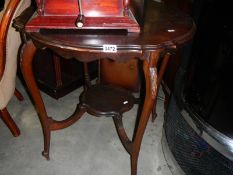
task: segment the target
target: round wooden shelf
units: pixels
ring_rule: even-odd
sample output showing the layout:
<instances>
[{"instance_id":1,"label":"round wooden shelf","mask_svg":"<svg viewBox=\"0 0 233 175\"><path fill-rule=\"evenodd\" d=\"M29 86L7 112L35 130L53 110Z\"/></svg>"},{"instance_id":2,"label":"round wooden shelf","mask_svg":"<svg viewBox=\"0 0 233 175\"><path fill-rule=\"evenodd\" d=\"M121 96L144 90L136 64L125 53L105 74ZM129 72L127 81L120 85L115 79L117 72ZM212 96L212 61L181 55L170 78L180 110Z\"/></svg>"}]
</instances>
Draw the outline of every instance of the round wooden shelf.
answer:
<instances>
[{"instance_id":1,"label":"round wooden shelf","mask_svg":"<svg viewBox=\"0 0 233 175\"><path fill-rule=\"evenodd\" d=\"M91 114L99 117L102 116L110 117L119 116L123 113L130 110L133 106L135 102L134 96L128 91L122 88L114 86L97 84L92 86L82 93L80 98L80 102L81 106L85 108L87 112Z\"/></svg>"}]
</instances>

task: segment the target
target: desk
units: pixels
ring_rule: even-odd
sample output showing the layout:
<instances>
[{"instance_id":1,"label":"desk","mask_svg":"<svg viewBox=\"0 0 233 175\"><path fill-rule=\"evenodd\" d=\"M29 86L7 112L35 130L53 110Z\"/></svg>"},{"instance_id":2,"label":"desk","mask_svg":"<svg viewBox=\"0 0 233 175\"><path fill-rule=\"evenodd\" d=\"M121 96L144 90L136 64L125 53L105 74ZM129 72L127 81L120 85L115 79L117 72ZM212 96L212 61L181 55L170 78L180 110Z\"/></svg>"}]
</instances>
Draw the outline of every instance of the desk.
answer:
<instances>
[{"instance_id":1,"label":"desk","mask_svg":"<svg viewBox=\"0 0 233 175\"><path fill-rule=\"evenodd\" d=\"M170 53L191 39L195 31L195 26L191 18L175 10L165 8L162 4L149 0L146 5L143 28L141 34L133 33L125 33L121 31L97 31L95 30L86 32L82 31L66 30L42 30L38 32L31 33L24 31L28 39L23 46L21 54L21 70L26 83L39 115L39 118L43 129L44 137L44 148L43 155L49 160L50 136L52 131L65 128L77 121L86 112L77 108L73 115L62 121L57 121L47 115L46 109L44 103L33 75L32 64L34 55L37 49L49 48L64 58L75 58L83 62L89 62L94 60L108 58L116 61L125 60L134 57L140 59L143 64L142 68L144 73L145 81L145 97L141 114L140 115L138 126L135 131L135 136L133 140L129 140L120 120L117 124L116 127L123 144L131 157L131 175L136 175L137 171L137 162L143 135L150 115L153 107L156 103L156 98L158 93L158 89L167 64L169 60ZM108 44L117 46L117 53L108 53L103 51L103 45Z\"/></svg>"}]
</instances>

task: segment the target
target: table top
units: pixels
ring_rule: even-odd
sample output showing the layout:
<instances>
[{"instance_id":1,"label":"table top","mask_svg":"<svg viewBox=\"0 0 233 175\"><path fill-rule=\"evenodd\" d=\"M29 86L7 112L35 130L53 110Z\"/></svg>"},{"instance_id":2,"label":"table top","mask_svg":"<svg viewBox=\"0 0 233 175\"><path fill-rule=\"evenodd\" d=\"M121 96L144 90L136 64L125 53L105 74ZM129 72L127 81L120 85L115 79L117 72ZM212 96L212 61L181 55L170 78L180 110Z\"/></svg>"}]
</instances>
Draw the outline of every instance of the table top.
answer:
<instances>
[{"instance_id":1,"label":"table top","mask_svg":"<svg viewBox=\"0 0 233 175\"><path fill-rule=\"evenodd\" d=\"M191 17L181 12L176 9L169 8L163 3L159 3L152 0L148 0L145 5L143 21L141 27L141 33L128 33L124 31L120 30L64 30L66 29L58 30L44 29L39 32L35 32L27 33L30 37L37 45L41 45L55 48L53 47L69 50L96 52L103 52L103 45L109 44L110 45L117 45L117 52L143 52L156 50L160 48L164 48L177 47L185 43L191 39L195 31L195 25Z\"/></svg>"}]
</instances>

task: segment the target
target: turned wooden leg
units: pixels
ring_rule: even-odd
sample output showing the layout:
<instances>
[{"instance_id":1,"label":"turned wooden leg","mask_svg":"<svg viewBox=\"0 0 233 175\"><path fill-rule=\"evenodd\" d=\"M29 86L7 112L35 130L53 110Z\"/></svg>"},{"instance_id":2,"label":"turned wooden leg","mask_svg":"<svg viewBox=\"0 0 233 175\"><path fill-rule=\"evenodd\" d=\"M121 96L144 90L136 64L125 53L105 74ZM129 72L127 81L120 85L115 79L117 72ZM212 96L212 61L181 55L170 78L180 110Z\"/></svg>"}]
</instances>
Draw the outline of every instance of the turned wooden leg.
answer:
<instances>
[{"instance_id":1,"label":"turned wooden leg","mask_svg":"<svg viewBox=\"0 0 233 175\"><path fill-rule=\"evenodd\" d=\"M24 99L23 95L18 91L19 90L15 88L14 94L17 98L19 101L23 101Z\"/></svg>"},{"instance_id":2,"label":"turned wooden leg","mask_svg":"<svg viewBox=\"0 0 233 175\"><path fill-rule=\"evenodd\" d=\"M20 135L20 131L19 129L12 118L11 117L7 109L5 108L1 110L0 111L0 116L3 121L7 126L10 130L13 136L16 137Z\"/></svg>"},{"instance_id":3,"label":"turned wooden leg","mask_svg":"<svg viewBox=\"0 0 233 175\"><path fill-rule=\"evenodd\" d=\"M61 67L60 63L61 65L60 60L61 58L55 54L52 55L54 65L55 73L54 71L55 75L56 86L61 87L63 85L62 78Z\"/></svg>"},{"instance_id":4,"label":"turned wooden leg","mask_svg":"<svg viewBox=\"0 0 233 175\"><path fill-rule=\"evenodd\" d=\"M84 62L83 64L84 72L84 76L85 80L84 87L86 91L88 87L89 88L91 86L90 75L89 74L88 63Z\"/></svg>"},{"instance_id":5,"label":"turned wooden leg","mask_svg":"<svg viewBox=\"0 0 233 175\"><path fill-rule=\"evenodd\" d=\"M50 139L51 132L50 123L50 118L48 118L47 114L41 95L35 80L34 75L32 69L32 63L36 50L36 48L31 40L30 40L23 46L21 54L21 60L20 65L23 76L29 91L33 100L35 104L36 109L37 109L40 121L42 126L44 137L44 151L41 153L47 158L45 159L49 159Z\"/></svg>"}]
</instances>

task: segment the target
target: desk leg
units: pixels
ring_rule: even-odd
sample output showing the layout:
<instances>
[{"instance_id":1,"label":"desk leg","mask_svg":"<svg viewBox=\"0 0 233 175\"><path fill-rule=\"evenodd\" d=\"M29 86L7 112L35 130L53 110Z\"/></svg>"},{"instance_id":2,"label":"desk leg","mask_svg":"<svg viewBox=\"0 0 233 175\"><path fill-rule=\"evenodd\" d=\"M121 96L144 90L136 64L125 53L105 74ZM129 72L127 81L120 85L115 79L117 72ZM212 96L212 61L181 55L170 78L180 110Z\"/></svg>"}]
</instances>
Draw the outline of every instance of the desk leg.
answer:
<instances>
[{"instance_id":1,"label":"desk leg","mask_svg":"<svg viewBox=\"0 0 233 175\"><path fill-rule=\"evenodd\" d=\"M146 87L145 98L142 112L140 118L138 126L133 142L131 156L131 175L136 175L137 173L137 164L141 143L146 126L152 110L157 94L157 66L159 57L162 50L160 50L150 53L149 58L143 61L143 68L145 79Z\"/></svg>"}]
</instances>

